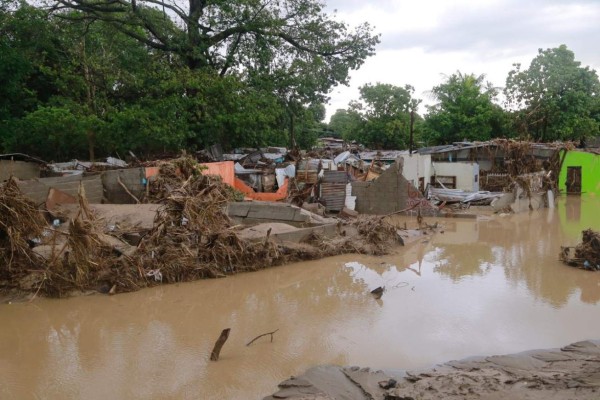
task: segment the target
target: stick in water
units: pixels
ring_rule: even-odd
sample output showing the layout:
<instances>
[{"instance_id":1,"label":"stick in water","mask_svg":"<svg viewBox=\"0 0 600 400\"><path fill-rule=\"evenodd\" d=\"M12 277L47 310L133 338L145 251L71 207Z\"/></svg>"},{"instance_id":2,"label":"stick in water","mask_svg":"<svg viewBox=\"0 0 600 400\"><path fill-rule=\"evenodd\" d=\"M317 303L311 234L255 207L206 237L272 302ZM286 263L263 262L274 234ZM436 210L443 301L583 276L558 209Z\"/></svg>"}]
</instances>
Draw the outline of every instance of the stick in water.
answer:
<instances>
[{"instance_id":1,"label":"stick in water","mask_svg":"<svg viewBox=\"0 0 600 400\"><path fill-rule=\"evenodd\" d=\"M221 349L227 340L230 332L230 328L225 328L221 333L213 348L210 358L210 360L214 361L218 361Z\"/></svg>"},{"instance_id":2,"label":"stick in water","mask_svg":"<svg viewBox=\"0 0 600 400\"><path fill-rule=\"evenodd\" d=\"M271 343L273 340L273 334L277 332L279 329L274 330L276 331L269 332L259 335L253 339L248 343L245 345L247 346L251 345L253 342L262 337L267 335L271 335Z\"/></svg>"}]
</instances>

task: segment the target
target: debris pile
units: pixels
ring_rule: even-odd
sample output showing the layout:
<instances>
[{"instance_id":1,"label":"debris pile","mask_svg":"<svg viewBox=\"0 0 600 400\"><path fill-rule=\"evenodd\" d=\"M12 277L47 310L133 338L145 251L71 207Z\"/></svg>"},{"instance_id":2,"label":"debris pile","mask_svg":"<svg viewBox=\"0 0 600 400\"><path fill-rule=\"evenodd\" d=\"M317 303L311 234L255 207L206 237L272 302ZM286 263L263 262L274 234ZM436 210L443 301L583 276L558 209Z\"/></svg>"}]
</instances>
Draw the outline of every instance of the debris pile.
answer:
<instances>
[{"instance_id":1,"label":"debris pile","mask_svg":"<svg viewBox=\"0 0 600 400\"><path fill-rule=\"evenodd\" d=\"M10 178L0 189L0 285L7 285L11 288L11 282L3 283L8 280L21 279L26 275L28 270L39 268L41 259L32 249L33 245L32 238L41 237L47 224L34 202L22 195L14 178Z\"/></svg>"},{"instance_id":2,"label":"debris pile","mask_svg":"<svg viewBox=\"0 0 600 400\"><path fill-rule=\"evenodd\" d=\"M145 275L152 276L157 281L174 282L209 277L217 277L243 269L255 268L257 261L268 265L270 260L277 256L276 248L269 244L260 246L240 240L234 231L234 227L225 210L227 203L235 200L236 196L232 188L225 184L217 177L200 174L197 168L181 168L179 174L172 173L172 166L161 167L160 179L156 181L158 187L153 189L163 200L163 206L158 212L153 229L140 243L138 252L140 261L147 271Z\"/></svg>"},{"instance_id":3,"label":"debris pile","mask_svg":"<svg viewBox=\"0 0 600 400\"><path fill-rule=\"evenodd\" d=\"M338 225L338 235L332 238L326 238L316 233L312 233L303 241L318 248L321 257L347 253L353 253L375 255L381 255L386 254L391 247L401 242L397 228L383 218L372 216L362 216L343 223L341 221Z\"/></svg>"},{"instance_id":4,"label":"debris pile","mask_svg":"<svg viewBox=\"0 0 600 400\"><path fill-rule=\"evenodd\" d=\"M568 265L577 267L588 270L596 271L600 271L600 233L591 229L582 231L582 242L574 247L561 247L560 259Z\"/></svg>"},{"instance_id":5,"label":"debris pile","mask_svg":"<svg viewBox=\"0 0 600 400\"><path fill-rule=\"evenodd\" d=\"M109 222L97 215L87 202L82 184L79 189L78 204L73 205L71 217L66 217L58 211L49 214L52 225L48 224L34 203L24 198L15 182L10 181L0 189L0 237L0 292L11 291L33 293L53 297L61 297L89 291L95 291L112 294L137 290L152 285L219 277L243 271L260 269L292 261L310 259L351 252L370 254L382 254L400 241L396 228L381 218L356 218L345 222L339 221L336 234L326 237L311 235L304 244L273 240L269 231L262 240L250 240L240 237L239 233L243 227L233 223L226 211L227 204L236 200L237 192L218 177L203 174L200 165L192 159L180 158L159 165L160 175L149 181L148 198L160 204L152 225L144 230L124 224Z\"/></svg>"}]
</instances>

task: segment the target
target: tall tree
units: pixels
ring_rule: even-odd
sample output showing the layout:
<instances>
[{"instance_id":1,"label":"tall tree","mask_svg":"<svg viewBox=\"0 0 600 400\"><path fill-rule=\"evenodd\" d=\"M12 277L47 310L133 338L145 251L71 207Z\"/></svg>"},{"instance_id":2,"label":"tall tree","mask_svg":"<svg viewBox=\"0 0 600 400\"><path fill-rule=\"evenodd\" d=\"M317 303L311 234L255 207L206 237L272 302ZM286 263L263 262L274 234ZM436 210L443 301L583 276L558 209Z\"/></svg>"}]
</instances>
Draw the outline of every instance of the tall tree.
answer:
<instances>
[{"instance_id":1,"label":"tall tree","mask_svg":"<svg viewBox=\"0 0 600 400\"><path fill-rule=\"evenodd\" d=\"M425 140L430 144L439 144L450 143L463 140L488 140L493 137L504 136L505 119L503 110L493 102L499 91L490 83L485 81L485 75L464 74L458 71L447 77L443 83L433 88L431 92L437 103L427 107L428 113L425 118L424 129Z\"/></svg>"},{"instance_id":2,"label":"tall tree","mask_svg":"<svg viewBox=\"0 0 600 400\"><path fill-rule=\"evenodd\" d=\"M507 79L505 91L508 106L515 111L515 124L521 135L542 141L561 139L583 139L587 136L598 135L600 127L600 117L597 113L600 93L600 83L596 72L588 67L582 67L580 62L575 60L575 55L565 44L555 48L538 50L538 54L532 61L528 69L522 70L520 64L515 64Z\"/></svg>"},{"instance_id":3,"label":"tall tree","mask_svg":"<svg viewBox=\"0 0 600 400\"><path fill-rule=\"evenodd\" d=\"M355 136L354 133L358 132L359 126L359 121L356 114L354 116L345 109L337 109L335 113L331 116L329 124L329 129L334 132L334 136L340 137L346 140L354 140Z\"/></svg>"},{"instance_id":4,"label":"tall tree","mask_svg":"<svg viewBox=\"0 0 600 400\"><path fill-rule=\"evenodd\" d=\"M360 120L360 128L352 138L371 147L383 149L401 149L408 148L409 144L411 113L415 113L421 100L412 97L415 89L409 85L400 87L389 84L365 84L359 88L360 96L359 101L351 101L349 105L349 112L352 117Z\"/></svg>"}]
</instances>

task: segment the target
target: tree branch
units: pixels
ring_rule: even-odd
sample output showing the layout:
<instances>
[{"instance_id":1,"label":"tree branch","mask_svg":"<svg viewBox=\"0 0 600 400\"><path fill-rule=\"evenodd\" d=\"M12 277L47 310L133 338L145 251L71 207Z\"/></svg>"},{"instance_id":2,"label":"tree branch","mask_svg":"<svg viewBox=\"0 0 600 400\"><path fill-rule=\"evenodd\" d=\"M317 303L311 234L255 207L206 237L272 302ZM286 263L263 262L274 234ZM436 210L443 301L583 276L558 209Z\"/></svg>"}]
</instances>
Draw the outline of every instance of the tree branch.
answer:
<instances>
[{"instance_id":1,"label":"tree branch","mask_svg":"<svg viewBox=\"0 0 600 400\"><path fill-rule=\"evenodd\" d=\"M273 337L274 333L276 333L279 329L274 330L276 331L269 332L259 335L246 344L246 346L248 346L250 345L258 339L264 336L271 335L271 342L273 341Z\"/></svg>"}]
</instances>

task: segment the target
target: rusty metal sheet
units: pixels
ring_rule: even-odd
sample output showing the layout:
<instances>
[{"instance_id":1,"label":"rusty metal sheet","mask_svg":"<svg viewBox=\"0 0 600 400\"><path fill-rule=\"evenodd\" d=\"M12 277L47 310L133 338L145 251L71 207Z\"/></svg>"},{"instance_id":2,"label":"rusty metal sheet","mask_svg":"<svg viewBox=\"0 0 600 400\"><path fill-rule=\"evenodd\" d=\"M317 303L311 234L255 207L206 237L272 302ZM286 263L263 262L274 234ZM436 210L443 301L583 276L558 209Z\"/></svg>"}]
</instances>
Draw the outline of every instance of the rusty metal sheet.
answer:
<instances>
[{"instance_id":1,"label":"rusty metal sheet","mask_svg":"<svg viewBox=\"0 0 600 400\"><path fill-rule=\"evenodd\" d=\"M346 193L346 183L322 183L320 186L320 197L325 203L325 207L327 211L340 211L344 208Z\"/></svg>"},{"instance_id":2,"label":"rusty metal sheet","mask_svg":"<svg viewBox=\"0 0 600 400\"><path fill-rule=\"evenodd\" d=\"M346 172L344 171L324 171L322 182L327 183L347 183L348 181L348 177Z\"/></svg>"}]
</instances>

